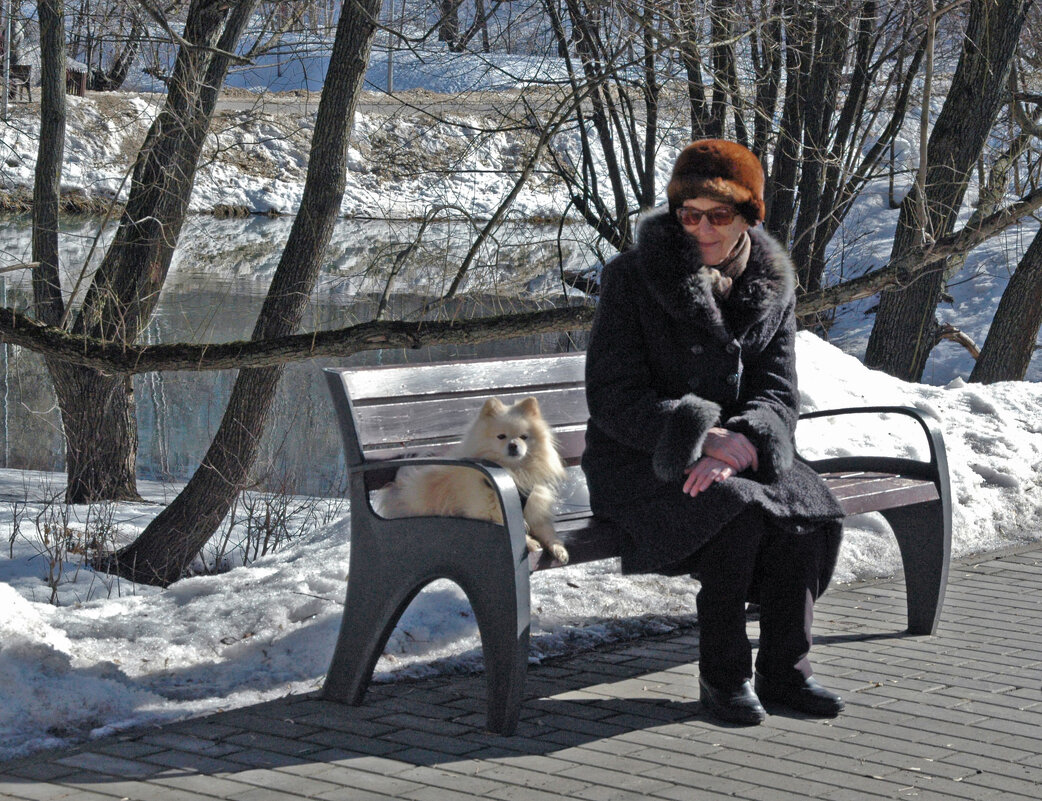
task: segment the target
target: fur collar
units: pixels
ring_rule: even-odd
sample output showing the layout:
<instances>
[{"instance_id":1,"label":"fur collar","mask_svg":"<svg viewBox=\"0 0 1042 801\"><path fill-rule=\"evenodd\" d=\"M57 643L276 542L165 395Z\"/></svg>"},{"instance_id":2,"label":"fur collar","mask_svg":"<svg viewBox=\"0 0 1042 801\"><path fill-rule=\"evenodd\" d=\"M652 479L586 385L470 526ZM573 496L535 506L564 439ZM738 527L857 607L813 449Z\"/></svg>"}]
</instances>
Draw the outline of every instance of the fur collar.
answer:
<instances>
[{"instance_id":1,"label":"fur collar","mask_svg":"<svg viewBox=\"0 0 1042 801\"><path fill-rule=\"evenodd\" d=\"M751 250L745 273L736 280L727 304L726 318L713 294L710 270L703 265L697 241L688 235L664 212L646 218L639 228L634 254L638 261L640 275L655 299L668 315L682 322L705 326L724 342L737 338L758 322L783 309L794 295L794 270L788 256L779 244L760 227L750 228Z\"/></svg>"}]
</instances>

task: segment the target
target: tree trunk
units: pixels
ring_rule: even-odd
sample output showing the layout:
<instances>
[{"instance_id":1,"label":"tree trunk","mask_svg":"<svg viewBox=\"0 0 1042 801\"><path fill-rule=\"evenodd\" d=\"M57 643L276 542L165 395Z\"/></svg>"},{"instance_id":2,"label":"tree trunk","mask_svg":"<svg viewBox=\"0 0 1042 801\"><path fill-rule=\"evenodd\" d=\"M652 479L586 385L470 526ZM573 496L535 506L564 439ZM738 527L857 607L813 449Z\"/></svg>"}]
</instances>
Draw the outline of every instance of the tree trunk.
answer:
<instances>
[{"instance_id":1,"label":"tree trunk","mask_svg":"<svg viewBox=\"0 0 1042 801\"><path fill-rule=\"evenodd\" d=\"M853 163L857 146L855 138L860 129L861 118L874 70L870 72L871 58L877 39L875 32L878 12L876 0L866 0L859 11L858 26L852 65L853 69L848 90L833 137L824 173L820 204L823 211L819 218L809 262L807 286L820 288L826 265L826 249L842 217L839 190L845 173L844 166ZM900 105L895 107L894 116L900 115Z\"/></svg>"},{"instance_id":2,"label":"tree trunk","mask_svg":"<svg viewBox=\"0 0 1042 801\"><path fill-rule=\"evenodd\" d=\"M793 236L792 257L796 267L799 285L805 290L812 291L820 288L821 275L812 270L812 255L816 232L823 216L827 218L830 210L821 206L825 166L829 159L828 137L837 98L839 79L843 64L847 40L847 21L837 8L822 9L818 16L814 62L810 72L804 97L807 108L804 132L803 155L799 188L799 211Z\"/></svg>"},{"instance_id":3,"label":"tree trunk","mask_svg":"<svg viewBox=\"0 0 1042 801\"><path fill-rule=\"evenodd\" d=\"M926 192L928 234L936 240L952 231L970 174L982 150L1004 98L1009 68L1024 22L1029 0L973 0L961 56L947 96L930 137ZM883 293L864 359L867 365L908 381L920 381L935 341L935 312L944 283L943 264L920 275L907 289L897 293ZM917 223L920 202L914 187L902 204L891 262L922 243L924 232Z\"/></svg>"},{"instance_id":4,"label":"tree trunk","mask_svg":"<svg viewBox=\"0 0 1042 801\"><path fill-rule=\"evenodd\" d=\"M41 46L40 135L34 179L33 205L32 260L38 265L32 270L33 310L36 318L49 325L58 325L64 313L64 303L60 285L58 243L60 197L60 179L63 160L66 120L64 22L64 3L59 0L41 0L38 6Z\"/></svg>"},{"instance_id":5,"label":"tree trunk","mask_svg":"<svg viewBox=\"0 0 1042 801\"><path fill-rule=\"evenodd\" d=\"M73 504L95 496L123 500L139 498L135 486L134 465L137 443L129 376L106 375L49 357L46 363L59 400L65 437L67 477L66 500ZM58 237L61 171L66 124L64 27L63 4L54 0L39 3L41 39L41 131L34 183L33 222L33 261L39 264L33 271L33 306L36 317L50 326L60 326L65 310L59 278ZM121 432L109 437L109 431Z\"/></svg>"},{"instance_id":6,"label":"tree trunk","mask_svg":"<svg viewBox=\"0 0 1042 801\"><path fill-rule=\"evenodd\" d=\"M709 138L720 138L724 136L728 98L727 73L728 50L732 36L732 23L726 0L712 0L709 11L711 23L711 43L710 48L712 69L711 114L706 134Z\"/></svg>"},{"instance_id":7,"label":"tree trunk","mask_svg":"<svg viewBox=\"0 0 1042 801\"><path fill-rule=\"evenodd\" d=\"M254 341L292 333L298 326L315 283L339 211L346 182L348 141L355 107L366 69L380 0L360 0L342 12L318 110L304 194L289 237L253 333ZM112 565L120 574L144 583L166 585L177 580L216 530L239 492L253 483L252 474L258 449L283 368L269 367L241 370L219 429L200 467L177 498L152 522L135 542L115 554Z\"/></svg>"},{"instance_id":8,"label":"tree trunk","mask_svg":"<svg viewBox=\"0 0 1042 801\"><path fill-rule=\"evenodd\" d=\"M130 194L112 245L94 276L72 328L73 332L108 342L133 343L148 322L157 303L188 208L196 167L219 91L227 71L230 58L212 52L213 47L232 52L258 0L243 0L229 12L227 4L210 0L192 0L183 37L196 46L180 48L165 107L150 128L135 165ZM137 498L136 475L137 432L131 381L89 368L68 365L52 371L66 438L67 501L71 503Z\"/></svg>"},{"instance_id":9,"label":"tree trunk","mask_svg":"<svg viewBox=\"0 0 1042 801\"><path fill-rule=\"evenodd\" d=\"M658 146L659 99L662 86L658 83L656 57L651 32L655 29L653 12L646 10L640 19L642 40L644 51L644 72L643 93L645 104L645 125L643 153L637 161L637 171L640 177L639 203L641 210L650 209L655 206L655 165Z\"/></svg>"},{"instance_id":10,"label":"tree trunk","mask_svg":"<svg viewBox=\"0 0 1042 801\"><path fill-rule=\"evenodd\" d=\"M439 5L441 16L438 23L439 41L444 41L450 51L455 52L459 51L460 33L459 8L463 0L440 0Z\"/></svg>"},{"instance_id":11,"label":"tree trunk","mask_svg":"<svg viewBox=\"0 0 1042 801\"><path fill-rule=\"evenodd\" d=\"M1037 346L1036 342L1042 322L1042 232L1038 232L1022 258L1003 293L986 338L969 380L973 382L1023 381Z\"/></svg>"},{"instance_id":12,"label":"tree trunk","mask_svg":"<svg viewBox=\"0 0 1042 801\"><path fill-rule=\"evenodd\" d=\"M120 89L128 76L140 50L141 42L146 33L137 16L135 11L129 34L108 70L100 69L91 70L88 89L94 91L115 91Z\"/></svg>"},{"instance_id":13,"label":"tree trunk","mask_svg":"<svg viewBox=\"0 0 1042 801\"><path fill-rule=\"evenodd\" d=\"M708 137L711 124L711 113L703 82L701 58L698 49L699 32L695 30L696 21L682 9L680 23L683 27L683 38L679 44L680 57L685 67L687 79L687 90L690 109L691 127L691 138L695 140Z\"/></svg>"},{"instance_id":14,"label":"tree trunk","mask_svg":"<svg viewBox=\"0 0 1042 801\"><path fill-rule=\"evenodd\" d=\"M813 11L791 0L786 0L786 86L782 117L770 177L765 198L767 209L766 229L786 246L789 241L790 229L795 211L796 191L799 169L799 160L806 109L804 93L812 61L813 25Z\"/></svg>"},{"instance_id":15,"label":"tree trunk","mask_svg":"<svg viewBox=\"0 0 1042 801\"><path fill-rule=\"evenodd\" d=\"M754 128L752 149L765 165L769 142L773 132L773 124L781 80L782 47L781 0L773 0L770 18L752 31L752 45L753 59L756 76L756 86L754 116L753 124Z\"/></svg>"},{"instance_id":16,"label":"tree trunk","mask_svg":"<svg viewBox=\"0 0 1042 801\"><path fill-rule=\"evenodd\" d=\"M875 137L873 143L861 157L863 130L856 127L849 131L847 155L840 174L838 164L834 161L826 175L825 199L822 206L831 210L818 231L819 235L815 250L815 259L822 264L822 273L824 268L824 254L828 244L851 209L854 202L867 184L877 173L877 168L900 132L909 107L911 87L925 54L925 36L913 52L912 60L906 71L902 71L902 60L898 59L896 70L898 87L890 117L882 133ZM874 112L869 115L870 122L876 117Z\"/></svg>"}]
</instances>

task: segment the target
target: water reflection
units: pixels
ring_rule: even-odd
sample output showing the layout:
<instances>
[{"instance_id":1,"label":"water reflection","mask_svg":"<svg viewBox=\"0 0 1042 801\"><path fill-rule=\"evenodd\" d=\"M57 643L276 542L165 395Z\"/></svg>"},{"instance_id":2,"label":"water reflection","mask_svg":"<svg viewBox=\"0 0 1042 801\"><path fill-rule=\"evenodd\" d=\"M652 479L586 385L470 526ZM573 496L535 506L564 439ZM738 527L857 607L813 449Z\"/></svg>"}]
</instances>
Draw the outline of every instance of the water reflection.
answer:
<instances>
[{"instance_id":1,"label":"water reflection","mask_svg":"<svg viewBox=\"0 0 1042 801\"><path fill-rule=\"evenodd\" d=\"M191 217L154 318L141 340L148 342L219 342L249 338L293 220L257 218L225 221ZM287 366L263 446L259 472L266 486L318 493L327 492L342 480L343 460L334 417L320 373L322 366L393 363L560 351L576 345L565 336L548 335L473 346L436 347L422 351L372 351L344 360L318 359ZM218 426L235 378L234 370L199 373L173 372L135 376L139 445L139 474L148 479L185 479L193 473ZM555 279L562 255L570 269L585 260L585 250L573 242L558 242L556 226L505 229L476 259L466 298L439 310L445 317L541 308L560 300L562 291ZM341 327L373 318L397 257L411 243L417 224L343 220L338 224L324 270L305 314L305 329ZM0 368L2 466L61 471L65 452L53 392L40 356L3 344ZM442 292L449 286L474 234L466 222L431 225L396 277L386 316L391 319L414 317L427 292ZM72 287L93 245L96 262L107 246L108 231L99 236L96 221L79 221L62 232L63 286ZM31 238L26 219L0 220L0 266L30 260ZM24 310L30 301L27 272L0 275L0 301Z\"/></svg>"}]
</instances>

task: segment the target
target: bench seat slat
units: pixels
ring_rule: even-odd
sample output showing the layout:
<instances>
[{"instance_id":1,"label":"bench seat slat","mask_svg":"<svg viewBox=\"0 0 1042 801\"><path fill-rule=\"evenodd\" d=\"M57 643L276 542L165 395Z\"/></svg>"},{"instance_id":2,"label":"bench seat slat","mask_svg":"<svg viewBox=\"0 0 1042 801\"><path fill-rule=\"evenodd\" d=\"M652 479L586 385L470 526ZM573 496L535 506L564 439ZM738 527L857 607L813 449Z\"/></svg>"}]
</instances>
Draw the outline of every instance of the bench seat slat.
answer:
<instances>
[{"instance_id":1,"label":"bench seat slat","mask_svg":"<svg viewBox=\"0 0 1042 801\"><path fill-rule=\"evenodd\" d=\"M936 486L930 481L911 477L880 474L866 474L858 475L826 473L822 475L846 515L897 508L925 502L937 501L939 497ZM588 508L574 508L556 517L555 529L571 555L570 565L619 556L622 540L622 534L610 524L592 517ZM530 567L534 572L562 566L541 552L530 555Z\"/></svg>"},{"instance_id":2,"label":"bench seat slat","mask_svg":"<svg viewBox=\"0 0 1042 801\"><path fill-rule=\"evenodd\" d=\"M940 498L936 485L931 481L919 478L900 475L870 474L860 476L838 475L825 473L821 475L847 515L859 514L872 511L879 511L931 501L936 501Z\"/></svg>"}]
</instances>

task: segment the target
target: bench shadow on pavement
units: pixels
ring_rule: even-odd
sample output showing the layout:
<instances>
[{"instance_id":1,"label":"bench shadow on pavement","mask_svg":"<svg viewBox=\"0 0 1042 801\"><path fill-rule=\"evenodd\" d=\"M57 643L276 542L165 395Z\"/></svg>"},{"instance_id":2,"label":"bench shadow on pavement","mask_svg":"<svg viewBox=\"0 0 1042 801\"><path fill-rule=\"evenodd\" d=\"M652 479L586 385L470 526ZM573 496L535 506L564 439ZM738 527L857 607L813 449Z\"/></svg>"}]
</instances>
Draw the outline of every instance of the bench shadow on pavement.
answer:
<instances>
[{"instance_id":1,"label":"bench shadow on pavement","mask_svg":"<svg viewBox=\"0 0 1042 801\"><path fill-rule=\"evenodd\" d=\"M549 755L564 749L671 724L690 724L692 738L738 728L710 719L697 700L698 625L666 634L646 637L582 654L550 659L530 671L521 718L514 736L504 737L485 730L485 674L402 680L372 685L363 704L355 707L322 699L319 693L300 694L125 734L79 747L70 756L51 757L85 769L76 779L79 787L133 779L143 781L179 776L234 776L238 772L335 763L338 768L373 770L373 758L409 766L433 766L474 759ZM901 633L843 633L823 635L815 640L823 644L899 638ZM119 753L155 749L120 768ZM655 647L661 643L669 644L660 657Z\"/></svg>"}]
</instances>

